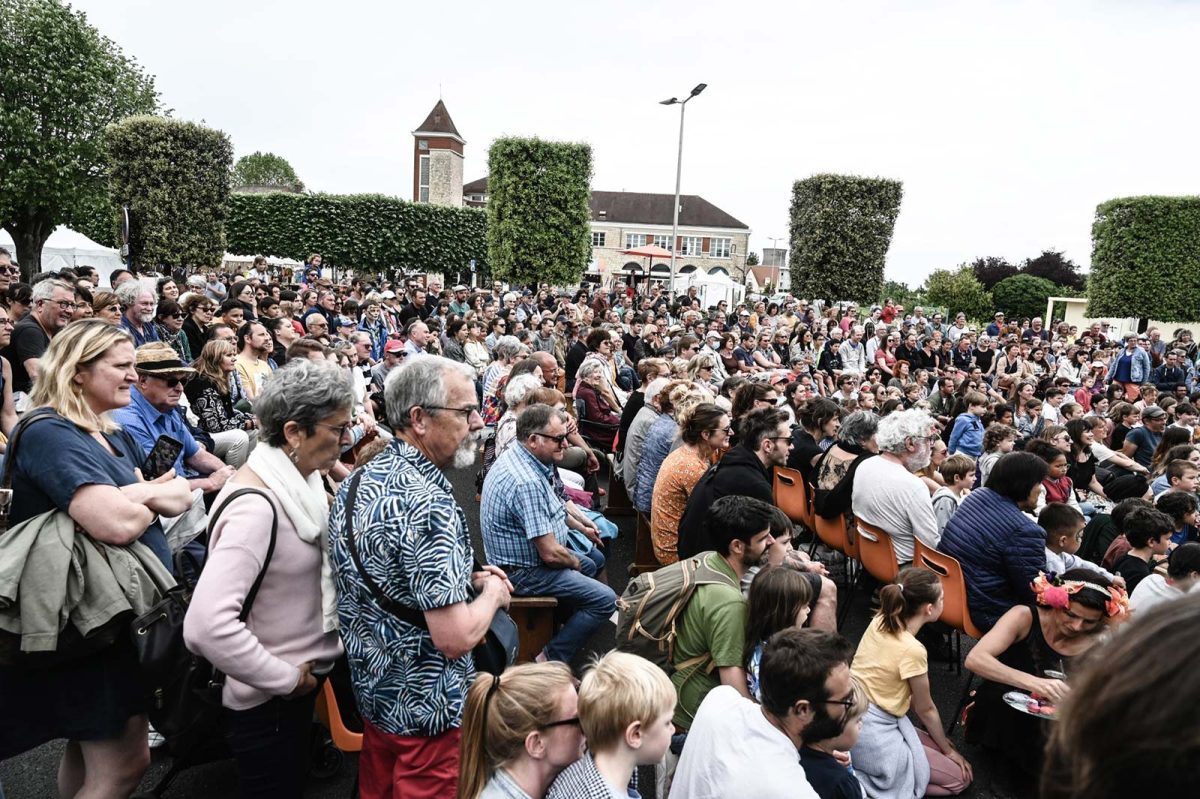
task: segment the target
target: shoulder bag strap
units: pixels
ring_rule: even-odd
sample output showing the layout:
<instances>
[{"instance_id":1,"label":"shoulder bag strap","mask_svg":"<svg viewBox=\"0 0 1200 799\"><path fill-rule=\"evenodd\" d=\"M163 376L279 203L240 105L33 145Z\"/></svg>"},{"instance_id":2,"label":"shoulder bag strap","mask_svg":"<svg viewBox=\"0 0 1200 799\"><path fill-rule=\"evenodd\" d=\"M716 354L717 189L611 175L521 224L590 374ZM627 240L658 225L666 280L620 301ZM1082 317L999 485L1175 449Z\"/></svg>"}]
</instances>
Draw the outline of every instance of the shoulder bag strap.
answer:
<instances>
[{"instance_id":1,"label":"shoulder bag strap","mask_svg":"<svg viewBox=\"0 0 1200 799\"><path fill-rule=\"evenodd\" d=\"M274 505L263 491L255 488L245 487L232 491L210 515L207 531L210 544L212 531L221 514L232 500L245 495L257 495L267 501L272 513L272 521L268 548L264 562L254 582L248 592L239 615L239 621L246 623L257 594L265 577L268 568L276 545L278 520Z\"/></svg>"},{"instance_id":2,"label":"shoulder bag strap","mask_svg":"<svg viewBox=\"0 0 1200 799\"><path fill-rule=\"evenodd\" d=\"M345 535L348 549L356 569L373 598L380 607L400 619L424 630L429 629L423 612L406 606L387 596L364 568L355 539L353 528L353 522L356 503L356 496L363 470L359 469L350 477L344 508Z\"/></svg>"},{"instance_id":3,"label":"shoulder bag strap","mask_svg":"<svg viewBox=\"0 0 1200 799\"><path fill-rule=\"evenodd\" d=\"M2 479L0 479L0 488L11 489L13 469L15 468L15 453L17 444L21 438L24 431L35 422L45 419L57 417L59 415L50 407L38 407L27 412L14 427L9 439L6 449Z\"/></svg>"}]
</instances>

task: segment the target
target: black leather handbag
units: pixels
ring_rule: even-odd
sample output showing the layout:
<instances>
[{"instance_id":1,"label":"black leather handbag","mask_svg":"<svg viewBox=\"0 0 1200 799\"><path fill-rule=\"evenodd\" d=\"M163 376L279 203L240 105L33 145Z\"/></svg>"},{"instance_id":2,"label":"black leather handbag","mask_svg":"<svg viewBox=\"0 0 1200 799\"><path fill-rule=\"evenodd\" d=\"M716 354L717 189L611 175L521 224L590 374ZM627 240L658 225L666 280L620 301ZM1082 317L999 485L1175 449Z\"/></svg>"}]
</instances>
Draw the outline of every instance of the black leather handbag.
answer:
<instances>
[{"instance_id":1,"label":"black leather handbag","mask_svg":"<svg viewBox=\"0 0 1200 799\"><path fill-rule=\"evenodd\" d=\"M195 586L195 581L187 579L186 574L200 575L200 565L184 549L176 557L176 572L181 580L152 609L132 622L130 632L140 666L150 694L149 718L155 730L163 735L173 753L194 752L197 748L223 738L219 727L225 676L204 658L188 650L183 639L184 620ZM210 513L208 528L209 541L219 516L232 500L247 494L260 495L272 508L272 521L266 558L244 601L239 617L243 624L248 619L257 593L268 569L276 543L278 521L273 504L263 491L252 488L241 488L230 493L218 507Z\"/></svg>"},{"instance_id":2,"label":"black leather handbag","mask_svg":"<svg viewBox=\"0 0 1200 799\"><path fill-rule=\"evenodd\" d=\"M495 613L483 640L472 650L476 670L498 675L515 662L519 645L519 634L517 626L506 610L499 608ZM356 569L377 604L392 615L427 632L428 624L422 611L407 606L387 596L363 567L353 531L353 521L357 491L362 472L361 468L353 474L348 487L344 510L347 546ZM479 563L475 562L475 571L480 570Z\"/></svg>"}]
</instances>

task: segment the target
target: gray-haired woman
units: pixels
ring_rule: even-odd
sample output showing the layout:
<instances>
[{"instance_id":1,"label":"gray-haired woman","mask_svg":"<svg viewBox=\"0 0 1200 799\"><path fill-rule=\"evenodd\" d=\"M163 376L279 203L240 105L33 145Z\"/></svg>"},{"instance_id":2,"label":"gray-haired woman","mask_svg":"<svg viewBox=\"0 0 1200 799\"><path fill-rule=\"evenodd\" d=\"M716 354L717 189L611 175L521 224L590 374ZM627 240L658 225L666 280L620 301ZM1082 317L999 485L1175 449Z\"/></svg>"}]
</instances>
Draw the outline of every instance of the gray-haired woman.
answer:
<instances>
[{"instance_id":1,"label":"gray-haired woman","mask_svg":"<svg viewBox=\"0 0 1200 799\"><path fill-rule=\"evenodd\" d=\"M225 486L212 507L221 510L210 539L208 560L199 580L185 621L184 636L189 649L207 658L228 677L222 696L226 738L237 762L243 797L300 797L304 786L318 676L327 672L343 651L336 627L335 589L327 551L328 504L319 473L332 467L349 436L353 398L349 384L333 364L300 359L281 368L268 379L254 406L260 423L260 441L247 462ZM249 591L267 559L272 520L277 520L276 542L251 611L244 624L238 618ZM222 506L229 495L242 488L254 488L262 495L242 494Z\"/></svg>"},{"instance_id":2,"label":"gray-haired woman","mask_svg":"<svg viewBox=\"0 0 1200 799\"><path fill-rule=\"evenodd\" d=\"M875 438L880 418L870 411L858 411L847 416L842 420L835 443L820 457L814 468L813 502L815 511L825 519L833 519L850 511L854 472L862 461L879 453Z\"/></svg>"}]
</instances>

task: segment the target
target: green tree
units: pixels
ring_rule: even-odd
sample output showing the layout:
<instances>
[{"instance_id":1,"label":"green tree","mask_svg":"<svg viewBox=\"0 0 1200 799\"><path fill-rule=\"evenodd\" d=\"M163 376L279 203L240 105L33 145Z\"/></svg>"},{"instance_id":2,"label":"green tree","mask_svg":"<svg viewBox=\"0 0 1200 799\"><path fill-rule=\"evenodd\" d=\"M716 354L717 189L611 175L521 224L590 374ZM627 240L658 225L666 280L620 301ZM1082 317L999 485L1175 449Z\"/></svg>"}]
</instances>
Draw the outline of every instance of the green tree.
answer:
<instances>
[{"instance_id":1,"label":"green tree","mask_svg":"<svg viewBox=\"0 0 1200 799\"><path fill-rule=\"evenodd\" d=\"M302 192L305 188L293 168L287 160L272 153L256 152L239 158L233 168L230 184L235 188L250 186L266 186L288 191Z\"/></svg>"},{"instance_id":2,"label":"green tree","mask_svg":"<svg viewBox=\"0 0 1200 799\"><path fill-rule=\"evenodd\" d=\"M994 311L1003 311L1008 319L1031 318L1044 315L1048 298L1057 295L1059 287L1048 279L1027 274L1018 274L1000 281L992 289Z\"/></svg>"},{"instance_id":3,"label":"green tree","mask_svg":"<svg viewBox=\"0 0 1200 799\"><path fill-rule=\"evenodd\" d=\"M745 264L747 267L754 266L758 266L760 262L758 254L752 251L747 254Z\"/></svg>"},{"instance_id":4,"label":"green tree","mask_svg":"<svg viewBox=\"0 0 1200 799\"><path fill-rule=\"evenodd\" d=\"M1079 266L1058 251L1046 249L1038 257L1025 260L1021 267L1020 273L1046 279L1057 286L1063 287L1075 292L1085 289L1085 278L1079 271Z\"/></svg>"},{"instance_id":5,"label":"green tree","mask_svg":"<svg viewBox=\"0 0 1200 799\"><path fill-rule=\"evenodd\" d=\"M551 142L533 138L500 138L493 143L489 151L487 223L488 258L493 276L511 283L547 282L556 285L571 285L581 280L591 256L590 221L590 181L592 173L592 148L585 144Z\"/></svg>"},{"instance_id":6,"label":"green tree","mask_svg":"<svg viewBox=\"0 0 1200 799\"><path fill-rule=\"evenodd\" d=\"M917 305L923 305L927 301L922 289L912 290L906 283L889 280L885 280L877 301L881 306L889 298L905 307L907 312Z\"/></svg>"},{"instance_id":7,"label":"green tree","mask_svg":"<svg viewBox=\"0 0 1200 799\"><path fill-rule=\"evenodd\" d=\"M134 114L154 113L160 107L153 80L134 60L124 55L119 47L88 24L85 15L56 0L3 0L0 4L0 225L12 233L25 277L40 270L42 246L56 226L77 214L103 207L106 188L102 135L106 125Z\"/></svg>"},{"instance_id":8,"label":"green tree","mask_svg":"<svg viewBox=\"0 0 1200 799\"><path fill-rule=\"evenodd\" d=\"M791 274L793 292L796 296L869 302L878 297L883 283L883 271L902 197L902 183L892 180L828 174L820 174L794 183L790 214Z\"/></svg>"},{"instance_id":9,"label":"green tree","mask_svg":"<svg viewBox=\"0 0 1200 799\"><path fill-rule=\"evenodd\" d=\"M224 223L227 211L232 146L226 134L194 123L141 115L110 126L104 135L109 164L111 194L115 204L130 207L130 262L137 267L159 269L207 267L222 262L226 241Z\"/></svg>"},{"instance_id":10,"label":"green tree","mask_svg":"<svg viewBox=\"0 0 1200 799\"><path fill-rule=\"evenodd\" d=\"M993 313L991 295L975 276L971 266L964 264L952 270L936 270L928 276L924 289L929 303L944 308L951 317L959 312L964 313L968 319L976 322L989 318Z\"/></svg>"},{"instance_id":11,"label":"green tree","mask_svg":"<svg viewBox=\"0 0 1200 799\"><path fill-rule=\"evenodd\" d=\"M1200 322L1200 197L1141 196L1110 200L1098 206L1092 230L1093 242L1092 266L1087 283L1087 315L1091 317L1108 316L1151 318L1177 322Z\"/></svg>"}]
</instances>

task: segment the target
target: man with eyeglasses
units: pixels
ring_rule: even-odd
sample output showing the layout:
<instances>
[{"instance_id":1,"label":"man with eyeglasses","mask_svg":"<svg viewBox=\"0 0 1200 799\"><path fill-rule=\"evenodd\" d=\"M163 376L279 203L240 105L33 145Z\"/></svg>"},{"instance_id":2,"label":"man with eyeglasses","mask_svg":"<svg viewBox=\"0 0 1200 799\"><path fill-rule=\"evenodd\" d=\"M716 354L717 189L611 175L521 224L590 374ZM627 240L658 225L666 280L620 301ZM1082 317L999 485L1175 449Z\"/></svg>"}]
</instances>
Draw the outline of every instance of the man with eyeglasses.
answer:
<instances>
[{"instance_id":1,"label":"man with eyeglasses","mask_svg":"<svg viewBox=\"0 0 1200 799\"><path fill-rule=\"evenodd\" d=\"M881 420L875 438L880 455L861 462L854 476L852 490L852 503L855 513L862 521L880 528L890 535L898 564L903 568L913 560L915 539L931 549L936 549L940 539L938 524L931 505L929 491L915 473L928 465L931 459L932 442L938 438L934 420L926 410L915 409L893 412Z\"/></svg>"},{"instance_id":2,"label":"man with eyeglasses","mask_svg":"<svg viewBox=\"0 0 1200 799\"><path fill-rule=\"evenodd\" d=\"M25 410L26 397L38 375L38 365L53 336L71 321L75 308L75 291L69 284L56 280L45 280L33 286L31 297L31 311L14 326L9 346L2 352L12 365L14 401L19 412Z\"/></svg>"},{"instance_id":3,"label":"man with eyeglasses","mask_svg":"<svg viewBox=\"0 0 1200 799\"><path fill-rule=\"evenodd\" d=\"M547 644L537 660L556 660L568 663L586 643L595 629L614 613L616 596L610 587L596 579L605 566L605 557L597 547L601 542L594 527L586 525L568 508L566 497L556 471L568 442L567 413L547 405L534 403L517 417L516 445L506 448L489 470L482 489L480 516L483 541L488 561L506 572L517 594L531 596L552 596L572 608L572 615Z\"/></svg>"},{"instance_id":4,"label":"man with eyeglasses","mask_svg":"<svg viewBox=\"0 0 1200 799\"><path fill-rule=\"evenodd\" d=\"M331 510L329 522L330 556L335 576L340 627L364 729L358 784L361 797L455 796L458 775L461 729L465 700L476 673L471 651L484 637L497 610L509 606L512 587L501 570L487 565L476 572L467 520L444 470L469 468L476 460L475 433L483 429L470 367L438 356L429 355L413 360L390 377L384 391L387 417L397 437L346 482ZM382 607L366 578L394 603L422 614L419 625ZM360 557L353 557L347 543L352 535ZM347 513L351 493L354 497L353 514Z\"/></svg>"},{"instance_id":5,"label":"man with eyeglasses","mask_svg":"<svg viewBox=\"0 0 1200 799\"><path fill-rule=\"evenodd\" d=\"M764 647L759 670L761 705L727 685L712 689L701 704L676 769L670 796L676 798L698 796L744 796L759 799L818 799L811 782L819 768L841 776L846 767L827 754L819 766L810 759L815 750L804 748L809 744L839 737L848 723L855 693L849 665L854 653L854 645L837 633L793 627L774 635Z\"/></svg>"},{"instance_id":6,"label":"man with eyeglasses","mask_svg":"<svg viewBox=\"0 0 1200 799\"><path fill-rule=\"evenodd\" d=\"M179 406L186 382L195 374L195 370L183 363L176 352L167 343L153 342L137 348L135 365L139 381L130 389L131 401L128 405L113 412L113 419L132 436L148 456L160 436L166 435L184 444L173 465L176 474L188 478L191 490L199 489L205 494L218 492L236 469L227 465L197 442L187 425Z\"/></svg>"}]
</instances>

